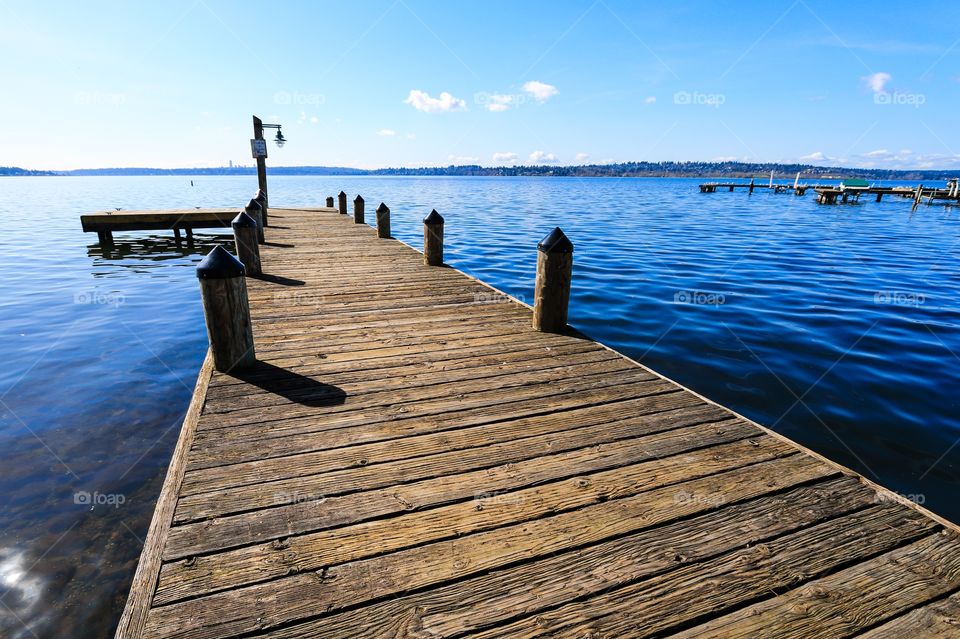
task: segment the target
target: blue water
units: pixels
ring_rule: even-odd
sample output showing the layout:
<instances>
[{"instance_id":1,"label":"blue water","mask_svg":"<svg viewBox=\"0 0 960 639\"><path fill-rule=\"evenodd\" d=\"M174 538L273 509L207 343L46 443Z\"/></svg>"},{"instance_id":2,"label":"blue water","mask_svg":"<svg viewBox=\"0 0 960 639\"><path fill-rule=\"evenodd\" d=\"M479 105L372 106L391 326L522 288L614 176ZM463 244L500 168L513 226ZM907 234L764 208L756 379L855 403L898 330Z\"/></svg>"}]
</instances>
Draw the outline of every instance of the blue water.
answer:
<instances>
[{"instance_id":1,"label":"blue water","mask_svg":"<svg viewBox=\"0 0 960 639\"><path fill-rule=\"evenodd\" d=\"M818 206L812 194L698 193L697 180L658 179L270 177L273 205L317 205L340 189L364 195L370 210L381 200L391 205L394 236L417 247L422 241L420 218L435 206L446 218L446 262L526 301L532 300L537 241L559 224L576 246L571 324L668 376L959 522L960 504L952 497L958 477L960 429L960 267L960 211L942 206L922 206L912 213L908 202L894 198L852 206ZM0 376L0 637L98 637L110 634L117 621L206 344L194 266L216 241L216 232L198 234L195 245L176 246L170 233L117 233L115 249L104 254L94 235L81 233L78 215L91 210L242 205L256 188L254 177L10 178L0 181L0 209L4 238L0 246L0 337L5 361Z\"/></svg>"}]
</instances>

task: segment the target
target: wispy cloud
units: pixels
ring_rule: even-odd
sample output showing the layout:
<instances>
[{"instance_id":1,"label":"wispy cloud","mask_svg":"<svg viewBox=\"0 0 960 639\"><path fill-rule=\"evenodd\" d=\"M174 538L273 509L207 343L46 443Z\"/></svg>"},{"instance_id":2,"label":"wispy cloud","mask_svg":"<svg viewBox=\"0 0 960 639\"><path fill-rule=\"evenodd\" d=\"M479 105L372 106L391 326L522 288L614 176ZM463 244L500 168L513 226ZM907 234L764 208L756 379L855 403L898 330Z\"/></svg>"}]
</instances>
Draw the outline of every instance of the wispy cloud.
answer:
<instances>
[{"instance_id":1,"label":"wispy cloud","mask_svg":"<svg viewBox=\"0 0 960 639\"><path fill-rule=\"evenodd\" d=\"M520 157L516 153L510 152L496 152L492 154L492 159L494 163L511 164L516 163Z\"/></svg>"},{"instance_id":2,"label":"wispy cloud","mask_svg":"<svg viewBox=\"0 0 960 639\"><path fill-rule=\"evenodd\" d=\"M524 91L530 95L539 102L544 102L559 93L558 89L555 86L534 80L524 83L522 87Z\"/></svg>"},{"instance_id":3,"label":"wispy cloud","mask_svg":"<svg viewBox=\"0 0 960 639\"><path fill-rule=\"evenodd\" d=\"M479 163L479 158L472 156L464 156L448 155L448 161L453 163L462 164L475 164Z\"/></svg>"},{"instance_id":4,"label":"wispy cloud","mask_svg":"<svg viewBox=\"0 0 960 639\"><path fill-rule=\"evenodd\" d=\"M652 104L656 103L657 99L656 96L649 96L644 99L644 103L647 104Z\"/></svg>"},{"instance_id":5,"label":"wispy cloud","mask_svg":"<svg viewBox=\"0 0 960 639\"><path fill-rule=\"evenodd\" d=\"M466 110L466 104L464 100L455 97L448 92L441 92L438 98L431 97L428 93L423 91L414 89L410 91L408 96L404 103L411 105L418 110L426 113L445 112L461 110Z\"/></svg>"},{"instance_id":6,"label":"wispy cloud","mask_svg":"<svg viewBox=\"0 0 960 639\"><path fill-rule=\"evenodd\" d=\"M869 75L862 78L863 83L874 93L884 93L886 90L886 85L892 80L892 76L888 73L884 72L878 72Z\"/></svg>"},{"instance_id":7,"label":"wispy cloud","mask_svg":"<svg viewBox=\"0 0 960 639\"><path fill-rule=\"evenodd\" d=\"M581 152L576 154L575 159L578 162L583 162L589 159L590 155L586 153Z\"/></svg>"},{"instance_id":8,"label":"wispy cloud","mask_svg":"<svg viewBox=\"0 0 960 639\"><path fill-rule=\"evenodd\" d=\"M492 112L502 112L508 110L515 101L514 96L510 95L500 94L496 94L496 93L489 96L489 101L487 105L487 109Z\"/></svg>"},{"instance_id":9,"label":"wispy cloud","mask_svg":"<svg viewBox=\"0 0 960 639\"><path fill-rule=\"evenodd\" d=\"M376 134L383 137L392 137L396 136L396 131L391 129L379 129Z\"/></svg>"}]
</instances>

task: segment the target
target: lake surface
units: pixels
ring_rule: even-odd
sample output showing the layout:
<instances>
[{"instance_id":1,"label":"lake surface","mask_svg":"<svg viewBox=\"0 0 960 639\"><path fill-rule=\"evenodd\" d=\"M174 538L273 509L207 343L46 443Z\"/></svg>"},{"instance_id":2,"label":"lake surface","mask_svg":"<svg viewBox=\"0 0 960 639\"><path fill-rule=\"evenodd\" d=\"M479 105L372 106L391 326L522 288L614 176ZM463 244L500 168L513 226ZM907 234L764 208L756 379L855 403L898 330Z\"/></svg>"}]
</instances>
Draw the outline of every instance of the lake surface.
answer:
<instances>
[{"instance_id":1,"label":"lake surface","mask_svg":"<svg viewBox=\"0 0 960 639\"><path fill-rule=\"evenodd\" d=\"M488 178L333 178L289 176L269 179L273 205L318 205L341 189L364 196L370 213L381 199L391 207L394 236L415 246L422 244L421 218L435 207L446 217L446 262L523 300L532 301L537 242L557 224L576 245L570 324L671 378L959 522L960 504L955 497L960 466L960 313L960 210L924 205L911 214L909 202L895 198L852 206L818 206L814 196L697 192L698 180L666 179ZM117 233L115 249L106 253L80 227L78 214L95 210L243 205L257 187L255 177L19 177L0 180L4 240L0 246L0 337L5 358L0 380L0 637L103 637L115 628L206 345L194 266L216 242L216 232L198 234L194 247L175 245L171 233Z\"/></svg>"}]
</instances>

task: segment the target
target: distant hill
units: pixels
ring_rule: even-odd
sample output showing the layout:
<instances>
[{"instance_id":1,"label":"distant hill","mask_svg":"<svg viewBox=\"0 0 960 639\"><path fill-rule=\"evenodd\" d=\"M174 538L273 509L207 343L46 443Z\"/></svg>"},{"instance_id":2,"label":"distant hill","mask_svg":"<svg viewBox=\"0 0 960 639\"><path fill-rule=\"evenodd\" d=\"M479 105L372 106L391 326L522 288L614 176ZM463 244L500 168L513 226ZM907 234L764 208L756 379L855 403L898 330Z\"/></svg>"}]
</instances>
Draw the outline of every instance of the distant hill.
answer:
<instances>
[{"instance_id":1,"label":"distant hill","mask_svg":"<svg viewBox=\"0 0 960 639\"><path fill-rule=\"evenodd\" d=\"M731 178L767 177L772 170L779 179L791 178L799 172L804 180L823 178L860 178L872 180L946 180L960 175L960 169L948 170L906 169L902 170L841 167L826 167L800 164L723 162L627 162L611 164L594 164L571 166L553 166L549 165L485 167L478 165L412 168L388 168L369 170L346 167L303 166L269 167L270 175L374 176L533 176L556 177L664 177ZM80 169L65 171L31 171L14 167L0 167L0 175L122 176L183 175L254 175L255 167L182 168L170 169L146 168L118 168Z\"/></svg>"},{"instance_id":2,"label":"distant hill","mask_svg":"<svg viewBox=\"0 0 960 639\"><path fill-rule=\"evenodd\" d=\"M18 167L6 167L0 166L0 176L35 176L39 175L43 176L52 175L56 175L59 173L48 171L43 171L29 170Z\"/></svg>"}]
</instances>

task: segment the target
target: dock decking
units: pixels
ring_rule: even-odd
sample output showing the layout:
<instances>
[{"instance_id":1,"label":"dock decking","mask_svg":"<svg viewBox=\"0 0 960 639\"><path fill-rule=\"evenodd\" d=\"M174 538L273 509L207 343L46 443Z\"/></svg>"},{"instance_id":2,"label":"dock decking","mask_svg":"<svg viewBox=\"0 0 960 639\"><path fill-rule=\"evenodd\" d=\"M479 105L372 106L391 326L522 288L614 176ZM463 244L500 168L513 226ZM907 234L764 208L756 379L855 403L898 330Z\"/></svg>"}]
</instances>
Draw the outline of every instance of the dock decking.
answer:
<instances>
[{"instance_id":1,"label":"dock decking","mask_svg":"<svg viewBox=\"0 0 960 639\"><path fill-rule=\"evenodd\" d=\"M321 637L343 639L722 637L912 637L957 635L960 606L960 537L954 526L576 333L557 335L533 331L529 309L451 268L424 266L420 253L330 209L271 209L261 279L247 278L259 367L239 376L214 372L207 357L166 478L117 636L123 638Z\"/></svg>"}]
</instances>

